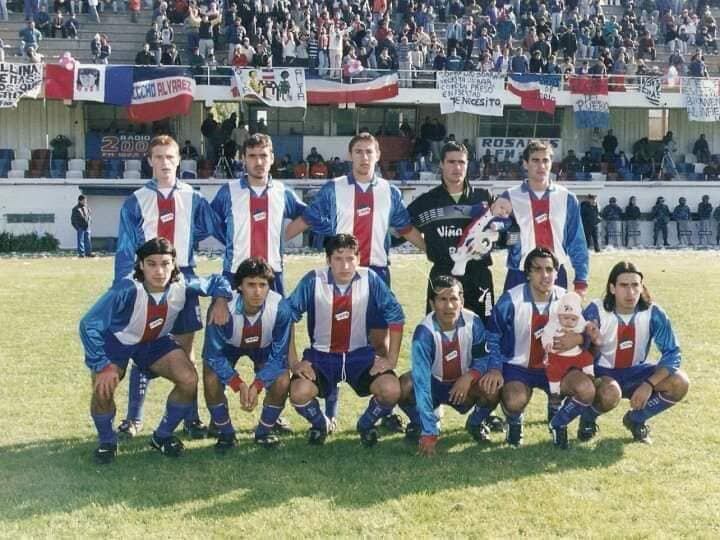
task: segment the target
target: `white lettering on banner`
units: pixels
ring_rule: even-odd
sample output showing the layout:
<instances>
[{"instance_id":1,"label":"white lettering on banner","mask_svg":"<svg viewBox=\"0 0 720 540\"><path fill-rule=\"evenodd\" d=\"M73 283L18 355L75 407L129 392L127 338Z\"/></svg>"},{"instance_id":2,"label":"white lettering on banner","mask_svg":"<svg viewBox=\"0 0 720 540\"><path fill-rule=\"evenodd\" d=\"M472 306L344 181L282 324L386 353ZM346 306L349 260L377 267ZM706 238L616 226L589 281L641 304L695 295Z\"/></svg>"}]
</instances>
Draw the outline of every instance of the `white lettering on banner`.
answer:
<instances>
[{"instance_id":1,"label":"white lettering on banner","mask_svg":"<svg viewBox=\"0 0 720 540\"><path fill-rule=\"evenodd\" d=\"M43 77L42 64L17 64L0 62L0 108L16 107L18 102L21 97L37 98L42 87Z\"/></svg>"},{"instance_id":2,"label":"white lettering on banner","mask_svg":"<svg viewBox=\"0 0 720 540\"><path fill-rule=\"evenodd\" d=\"M196 84L194 80L186 76L178 75L179 76L137 82L133 84L133 92L132 101L133 105L162 100L178 95L195 94L195 88Z\"/></svg>"},{"instance_id":3,"label":"white lettering on banner","mask_svg":"<svg viewBox=\"0 0 720 540\"><path fill-rule=\"evenodd\" d=\"M496 157L498 161L502 161L506 158L514 163L518 162L524 150L532 137L477 137L475 143L476 154L479 158L483 156L490 150L490 154ZM559 160L562 155L562 139L541 139L552 146L555 160Z\"/></svg>"},{"instance_id":4,"label":"white lettering on banner","mask_svg":"<svg viewBox=\"0 0 720 540\"><path fill-rule=\"evenodd\" d=\"M702 79L688 78L683 80L682 90L683 98L688 114L688 119L692 121L705 122L714 122L720 120L720 94L717 81L712 79Z\"/></svg>"},{"instance_id":5,"label":"white lettering on banner","mask_svg":"<svg viewBox=\"0 0 720 540\"><path fill-rule=\"evenodd\" d=\"M440 105L442 114L447 114L453 112L466 112L486 116L502 116L504 104L504 76L496 73L470 72L451 72L445 71L437 73L437 86L441 95Z\"/></svg>"},{"instance_id":6,"label":"white lettering on banner","mask_svg":"<svg viewBox=\"0 0 720 540\"><path fill-rule=\"evenodd\" d=\"M662 81L660 77L640 77L640 91L645 97L649 103L656 106L660 106L662 95Z\"/></svg>"},{"instance_id":7,"label":"white lettering on banner","mask_svg":"<svg viewBox=\"0 0 720 540\"><path fill-rule=\"evenodd\" d=\"M305 78L305 71L301 69L280 68L276 69L269 68L261 69L243 69L235 68L231 83L231 94L236 99L254 98L272 107L287 108L300 107L307 108Z\"/></svg>"}]
</instances>

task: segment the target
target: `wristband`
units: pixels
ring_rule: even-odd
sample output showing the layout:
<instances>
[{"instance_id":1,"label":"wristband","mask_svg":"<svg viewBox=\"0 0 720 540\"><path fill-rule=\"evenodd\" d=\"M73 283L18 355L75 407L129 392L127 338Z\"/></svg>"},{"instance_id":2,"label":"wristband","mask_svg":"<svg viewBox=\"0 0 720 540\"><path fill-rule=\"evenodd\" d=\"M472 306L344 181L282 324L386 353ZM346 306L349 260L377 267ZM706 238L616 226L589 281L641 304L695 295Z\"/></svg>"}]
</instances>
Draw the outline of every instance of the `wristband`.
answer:
<instances>
[{"instance_id":1,"label":"wristband","mask_svg":"<svg viewBox=\"0 0 720 540\"><path fill-rule=\"evenodd\" d=\"M574 285L574 290L577 292L583 292L587 291L588 285L586 282L582 281L575 281L573 285Z\"/></svg>"},{"instance_id":2,"label":"wristband","mask_svg":"<svg viewBox=\"0 0 720 540\"><path fill-rule=\"evenodd\" d=\"M655 385L649 380L645 380L644 382L651 386L651 387L654 392L655 388Z\"/></svg>"},{"instance_id":3,"label":"wristband","mask_svg":"<svg viewBox=\"0 0 720 540\"><path fill-rule=\"evenodd\" d=\"M256 378L253 382L251 386L255 388L258 394L263 390L265 386L262 380Z\"/></svg>"},{"instance_id":4,"label":"wristband","mask_svg":"<svg viewBox=\"0 0 720 540\"><path fill-rule=\"evenodd\" d=\"M244 382L240 376L237 373L233 375L233 377L229 380L228 384L234 392L238 392L240 390L241 386Z\"/></svg>"}]
</instances>

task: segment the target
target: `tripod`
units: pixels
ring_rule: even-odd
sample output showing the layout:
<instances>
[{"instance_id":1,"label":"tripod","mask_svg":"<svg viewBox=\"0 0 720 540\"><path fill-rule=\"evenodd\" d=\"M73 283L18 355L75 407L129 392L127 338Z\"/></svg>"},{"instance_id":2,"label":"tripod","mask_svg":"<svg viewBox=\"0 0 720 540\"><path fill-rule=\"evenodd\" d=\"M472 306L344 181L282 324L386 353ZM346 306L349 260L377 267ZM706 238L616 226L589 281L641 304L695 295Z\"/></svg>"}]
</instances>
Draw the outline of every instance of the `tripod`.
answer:
<instances>
[{"instance_id":1,"label":"tripod","mask_svg":"<svg viewBox=\"0 0 720 540\"><path fill-rule=\"evenodd\" d=\"M233 169L231 164L225 154L225 150L224 145L221 145L219 149L219 156L216 167L214 173L214 178L225 178L229 179L234 177Z\"/></svg>"}]
</instances>

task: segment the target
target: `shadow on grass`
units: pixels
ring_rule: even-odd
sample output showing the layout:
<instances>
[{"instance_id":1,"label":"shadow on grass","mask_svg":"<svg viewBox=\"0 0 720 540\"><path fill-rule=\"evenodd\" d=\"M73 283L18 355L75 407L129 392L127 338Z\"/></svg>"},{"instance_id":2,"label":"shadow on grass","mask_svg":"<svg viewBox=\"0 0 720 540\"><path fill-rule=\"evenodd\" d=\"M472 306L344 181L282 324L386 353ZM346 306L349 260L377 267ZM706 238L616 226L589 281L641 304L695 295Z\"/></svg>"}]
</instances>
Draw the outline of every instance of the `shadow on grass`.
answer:
<instances>
[{"instance_id":1,"label":"shadow on grass","mask_svg":"<svg viewBox=\"0 0 720 540\"><path fill-rule=\"evenodd\" d=\"M602 439L590 446L575 444L566 452L555 450L549 441L512 449L498 441L482 446L472 443L464 430L448 431L439 442L439 455L432 459L419 458L400 436L386 437L373 449L362 448L354 434L346 432L333 437L322 447L309 447L301 434L284 438L282 448L272 451L256 447L245 437L236 450L222 457L215 455L210 441L194 442L182 458L175 460L162 457L148 448L146 436L123 446L114 465L101 467L93 464L90 456L97 443L91 439L63 439L0 447L0 459L4 476L0 493L0 522L78 510L90 505L106 506L116 504L136 509L161 508L194 501L202 506L191 513L196 517L240 515L280 505L297 498L330 499L335 505L356 508L367 507L415 493L434 493L449 489L490 485L503 481L580 469L606 468L622 458L625 439Z\"/></svg>"}]
</instances>

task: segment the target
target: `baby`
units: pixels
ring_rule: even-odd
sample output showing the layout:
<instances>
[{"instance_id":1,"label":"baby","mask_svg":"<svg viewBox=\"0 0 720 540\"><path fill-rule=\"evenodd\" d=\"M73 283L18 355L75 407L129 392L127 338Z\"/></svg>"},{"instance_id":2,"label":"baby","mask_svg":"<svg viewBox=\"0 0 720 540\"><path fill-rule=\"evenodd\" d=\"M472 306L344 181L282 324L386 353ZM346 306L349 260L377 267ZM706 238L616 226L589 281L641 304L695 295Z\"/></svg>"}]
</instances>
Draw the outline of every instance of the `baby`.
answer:
<instances>
[{"instance_id":1,"label":"baby","mask_svg":"<svg viewBox=\"0 0 720 540\"><path fill-rule=\"evenodd\" d=\"M547 352L546 365L545 369L551 393L550 400L552 404L559 404L561 400L560 385L562 378L573 368L581 369L586 374L594 377L593 356L587 351L583 351L578 345L565 352L558 352L553 349L554 338L567 333L575 333L580 334L584 331L587 324L582 315L581 298L576 292L568 292L561 297L551 308L548 322L544 328L541 340L543 347Z\"/></svg>"}]
</instances>

